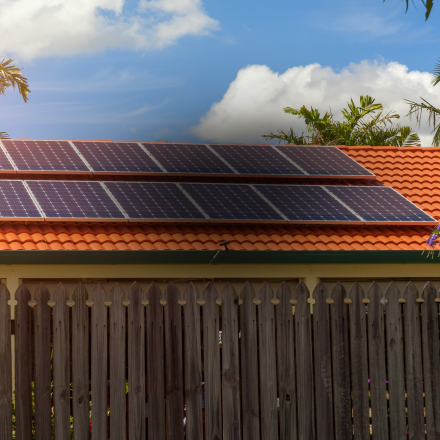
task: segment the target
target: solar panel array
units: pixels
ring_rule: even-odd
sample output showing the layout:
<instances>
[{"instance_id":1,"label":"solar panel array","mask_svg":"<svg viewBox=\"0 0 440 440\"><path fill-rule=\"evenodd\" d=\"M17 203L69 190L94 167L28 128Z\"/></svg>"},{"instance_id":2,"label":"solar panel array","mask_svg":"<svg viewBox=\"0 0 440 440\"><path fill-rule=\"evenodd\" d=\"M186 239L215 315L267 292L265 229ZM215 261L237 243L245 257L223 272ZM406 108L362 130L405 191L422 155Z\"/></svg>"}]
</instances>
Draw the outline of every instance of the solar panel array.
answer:
<instances>
[{"instance_id":1,"label":"solar panel array","mask_svg":"<svg viewBox=\"0 0 440 440\"><path fill-rule=\"evenodd\" d=\"M210 183L138 182L119 182L40 180L0 180L0 220L99 221L155 221L242 222L345 224L385 224L436 225L437 221L390 187L366 186L273 185L261 185Z\"/></svg>"},{"instance_id":2,"label":"solar panel array","mask_svg":"<svg viewBox=\"0 0 440 440\"><path fill-rule=\"evenodd\" d=\"M184 175L282 177L305 178L309 177L358 178L374 178L374 175L336 147L306 146L239 145L146 143L128 142L33 140L2 140L0 144L0 172L24 173L107 174Z\"/></svg>"}]
</instances>

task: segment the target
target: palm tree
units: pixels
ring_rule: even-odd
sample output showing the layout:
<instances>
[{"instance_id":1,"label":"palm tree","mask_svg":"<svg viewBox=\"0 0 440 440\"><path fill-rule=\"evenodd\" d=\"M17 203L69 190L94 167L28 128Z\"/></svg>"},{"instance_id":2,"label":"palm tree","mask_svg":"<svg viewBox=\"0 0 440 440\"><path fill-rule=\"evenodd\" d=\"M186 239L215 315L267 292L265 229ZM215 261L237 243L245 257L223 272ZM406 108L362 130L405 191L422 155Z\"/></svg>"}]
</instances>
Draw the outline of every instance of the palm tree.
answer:
<instances>
[{"instance_id":1,"label":"palm tree","mask_svg":"<svg viewBox=\"0 0 440 440\"><path fill-rule=\"evenodd\" d=\"M405 100L410 106L410 110L408 114L410 117L415 116L417 122L420 126L423 113L426 112L428 113L428 120L427 122L430 127L432 123L433 128L432 132L434 135L432 146L440 147L440 124L438 120L440 116L440 109L431 104L424 98L420 97L422 101L421 103L417 103L406 99ZM432 78L432 85L435 86L440 82L440 58L436 64L433 71Z\"/></svg>"},{"instance_id":2,"label":"palm tree","mask_svg":"<svg viewBox=\"0 0 440 440\"><path fill-rule=\"evenodd\" d=\"M23 99L26 103L28 100L28 95L30 91L28 87L27 78L23 77L21 73L21 69L17 68L16 66L12 65L13 60L11 59L8 60L4 59L0 63L0 95L4 95L7 89L11 87L14 89L17 88ZM0 132L0 139L9 138L8 134L4 132Z\"/></svg>"}]
</instances>

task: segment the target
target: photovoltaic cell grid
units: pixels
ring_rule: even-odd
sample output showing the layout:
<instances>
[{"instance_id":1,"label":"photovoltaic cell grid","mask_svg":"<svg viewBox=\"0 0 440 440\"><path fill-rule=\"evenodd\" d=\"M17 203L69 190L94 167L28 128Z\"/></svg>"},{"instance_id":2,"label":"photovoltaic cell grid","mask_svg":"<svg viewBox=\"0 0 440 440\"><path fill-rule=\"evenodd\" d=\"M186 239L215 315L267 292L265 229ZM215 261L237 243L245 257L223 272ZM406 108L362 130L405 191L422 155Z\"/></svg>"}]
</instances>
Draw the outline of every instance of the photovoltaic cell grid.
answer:
<instances>
[{"instance_id":1,"label":"photovoltaic cell grid","mask_svg":"<svg viewBox=\"0 0 440 440\"><path fill-rule=\"evenodd\" d=\"M4 220L9 219L42 220L42 215L35 204L23 182L18 180L0 180L0 218Z\"/></svg>"},{"instance_id":2,"label":"photovoltaic cell grid","mask_svg":"<svg viewBox=\"0 0 440 440\"><path fill-rule=\"evenodd\" d=\"M201 221L207 219L200 211L186 196L175 183L131 182L105 182L106 186L121 206L130 219L145 220L154 220L158 219L167 220L196 220Z\"/></svg>"},{"instance_id":3,"label":"photovoltaic cell grid","mask_svg":"<svg viewBox=\"0 0 440 440\"><path fill-rule=\"evenodd\" d=\"M275 176L308 177L301 170L290 162L270 145L210 145L211 148L224 159L241 175L270 176Z\"/></svg>"},{"instance_id":4,"label":"photovoltaic cell grid","mask_svg":"<svg viewBox=\"0 0 440 440\"><path fill-rule=\"evenodd\" d=\"M76 219L83 220L88 219L117 220L126 218L102 186L100 182L78 181L43 181L34 180L26 182L40 206L46 219Z\"/></svg>"},{"instance_id":5,"label":"photovoltaic cell grid","mask_svg":"<svg viewBox=\"0 0 440 440\"><path fill-rule=\"evenodd\" d=\"M436 220L424 212L411 202L390 187L364 186L326 186L328 190L365 220L366 224L396 223L411 224L418 223L437 224Z\"/></svg>"},{"instance_id":6,"label":"photovoltaic cell grid","mask_svg":"<svg viewBox=\"0 0 440 440\"><path fill-rule=\"evenodd\" d=\"M144 150L139 144L130 142L93 142L87 141L83 142L77 141L73 141L73 143L80 153L91 167L95 173L138 173L163 174L163 171L157 164Z\"/></svg>"},{"instance_id":7,"label":"photovoltaic cell grid","mask_svg":"<svg viewBox=\"0 0 440 440\"><path fill-rule=\"evenodd\" d=\"M374 178L374 174L369 171L343 152L338 147L324 146L276 146L279 150L311 176L318 177Z\"/></svg>"},{"instance_id":8,"label":"photovoltaic cell grid","mask_svg":"<svg viewBox=\"0 0 440 440\"><path fill-rule=\"evenodd\" d=\"M229 167L205 145L191 144L192 145L178 144L154 144L144 143L142 144L165 169L167 173L183 174L230 175L236 175L236 173Z\"/></svg>"},{"instance_id":9,"label":"photovoltaic cell grid","mask_svg":"<svg viewBox=\"0 0 440 440\"><path fill-rule=\"evenodd\" d=\"M275 221L273 222L285 221L285 219L278 213L253 190L250 185L228 184L182 183L180 185L208 216L211 220L262 221Z\"/></svg>"},{"instance_id":10,"label":"photovoltaic cell grid","mask_svg":"<svg viewBox=\"0 0 440 440\"><path fill-rule=\"evenodd\" d=\"M91 172L87 166L77 153L67 141L47 141L9 140L3 140L2 142L7 152L14 162L18 170L23 172L67 172L74 173Z\"/></svg>"},{"instance_id":11,"label":"photovoltaic cell grid","mask_svg":"<svg viewBox=\"0 0 440 440\"><path fill-rule=\"evenodd\" d=\"M363 224L363 221L338 201L321 186L303 185L254 185L255 188L265 197L284 215L288 218L289 222L296 223L312 222L323 223L356 223Z\"/></svg>"},{"instance_id":12,"label":"photovoltaic cell grid","mask_svg":"<svg viewBox=\"0 0 440 440\"><path fill-rule=\"evenodd\" d=\"M5 153L3 149L4 148L0 148L0 171L10 173L8 172L15 173L16 171L11 162ZM2 141L0 141L0 146L2 145Z\"/></svg>"}]
</instances>

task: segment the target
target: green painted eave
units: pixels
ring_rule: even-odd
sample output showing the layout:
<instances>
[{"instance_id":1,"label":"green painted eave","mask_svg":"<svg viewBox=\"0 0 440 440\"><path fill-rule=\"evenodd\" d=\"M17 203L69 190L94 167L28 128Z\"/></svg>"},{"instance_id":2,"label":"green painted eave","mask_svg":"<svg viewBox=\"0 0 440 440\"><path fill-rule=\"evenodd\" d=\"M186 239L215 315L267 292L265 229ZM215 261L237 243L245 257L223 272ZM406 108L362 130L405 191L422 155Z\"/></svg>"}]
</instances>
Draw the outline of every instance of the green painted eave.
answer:
<instances>
[{"instance_id":1,"label":"green painted eave","mask_svg":"<svg viewBox=\"0 0 440 440\"><path fill-rule=\"evenodd\" d=\"M94 251L90 250L84 251L77 250L51 251L21 251L0 251L0 264L136 264L209 264L215 255L216 251L155 250L151 251ZM436 251L434 258L426 258L426 251L423 256L421 251L366 251L243 251L221 250L211 264L329 264L406 263L440 263L439 253Z\"/></svg>"}]
</instances>

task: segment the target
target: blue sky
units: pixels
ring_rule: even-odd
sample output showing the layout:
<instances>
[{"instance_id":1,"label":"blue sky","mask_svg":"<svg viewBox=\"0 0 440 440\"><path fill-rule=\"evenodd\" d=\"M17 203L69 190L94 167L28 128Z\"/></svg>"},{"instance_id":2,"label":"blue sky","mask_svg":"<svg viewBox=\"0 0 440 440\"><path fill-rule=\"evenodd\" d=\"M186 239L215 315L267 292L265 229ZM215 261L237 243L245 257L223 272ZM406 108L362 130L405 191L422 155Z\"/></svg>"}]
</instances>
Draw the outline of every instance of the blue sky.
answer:
<instances>
[{"instance_id":1,"label":"blue sky","mask_svg":"<svg viewBox=\"0 0 440 440\"><path fill-rule=\"evenodd\" d=\"M425 23L423 5L417 0L405 15L405 2L398 0L346 0L305 2L296 0L251 1L247 0L65 0L0 0L0 56L14 58L29 81L31 92L29 103L24 104L16 91L9 91L5 97L0 97L0 131L6 131L13 137L70 139L74 138L128 140L213 141L257 142L262 132L292 125L299 131L303 128L294 118L283 114L282 106L312 105L337 112L349 98L369 93L378 101L404 115L406 108L401 98L417 99L420 95L437 103L440 98L440 85L435 89L429 86L429 74L440 55L439 6L435 3L430 19ZM430 144L429 130L423 126L420 130L425 147Z\"/></svg>"}]
</instances>

